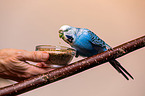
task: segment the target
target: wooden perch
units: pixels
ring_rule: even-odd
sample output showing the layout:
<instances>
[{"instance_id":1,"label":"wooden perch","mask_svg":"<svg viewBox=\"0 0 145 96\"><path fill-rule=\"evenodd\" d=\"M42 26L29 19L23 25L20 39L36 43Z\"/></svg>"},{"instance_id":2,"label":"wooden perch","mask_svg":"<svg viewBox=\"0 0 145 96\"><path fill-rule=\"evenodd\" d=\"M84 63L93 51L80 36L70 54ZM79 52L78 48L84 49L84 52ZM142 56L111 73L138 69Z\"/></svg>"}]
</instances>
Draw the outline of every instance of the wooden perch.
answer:
<instances>
[{"instance_id":1,"label":"wooden perch","mask_svg":"<svg viewBox=\"0 0 145 96\"><path fill-rule=\"evenodd\" d=\"M71 64L62 68L59 68L48 73L47 73L40 75L34 77L23 81L15 84L13 85L7 86L3 88L0 88L0 96L5 95L5 96L10 95L17 95L31 90L45 85L67 77L78 73L93 67L97 66L106 62L111 59L119 58L120 57L129 53L145 46L145 36L143 36L141 37L136 39L129 42L123 44L114 48L112 49L114 50L109 50L104 52L97 55L91 56L93 57L86 58L77 62Z\"/></svg>"}]
</instances>

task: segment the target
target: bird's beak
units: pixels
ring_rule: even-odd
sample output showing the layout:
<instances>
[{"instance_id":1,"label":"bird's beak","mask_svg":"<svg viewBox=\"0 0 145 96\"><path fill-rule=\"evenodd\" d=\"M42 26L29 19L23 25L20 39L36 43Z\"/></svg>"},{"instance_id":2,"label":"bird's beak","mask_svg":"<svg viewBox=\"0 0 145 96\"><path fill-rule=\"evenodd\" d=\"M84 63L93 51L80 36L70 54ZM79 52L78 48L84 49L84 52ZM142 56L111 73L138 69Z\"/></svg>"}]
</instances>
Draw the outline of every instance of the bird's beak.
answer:
<instances>
[{"instance_id":1,"label":"bird's beak","mask_svg":"<svg viewBox=\"0 0 145 96\"><path fill-rule=\"evenodd\" d=\"M59 30L59 37L62 38L63 37L63 33L62 30Z\"/></svg>"}]
</instances>

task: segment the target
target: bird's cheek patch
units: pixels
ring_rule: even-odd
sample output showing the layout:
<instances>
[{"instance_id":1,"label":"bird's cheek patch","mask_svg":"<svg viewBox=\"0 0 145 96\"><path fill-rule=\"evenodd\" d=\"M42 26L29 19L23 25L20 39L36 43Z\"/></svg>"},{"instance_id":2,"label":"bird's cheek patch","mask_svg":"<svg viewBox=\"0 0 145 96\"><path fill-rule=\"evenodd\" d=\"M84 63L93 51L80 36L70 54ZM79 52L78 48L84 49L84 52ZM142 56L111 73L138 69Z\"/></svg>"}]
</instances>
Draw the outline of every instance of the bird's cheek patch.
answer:
<instances>
[{"instance_id":1,"label":"bird's cheek patch","mask_svg":"<svg viewBox=\"0 0 145 96\"><path fill-rule=\"evenodd\" d=\"M65 36L69 39L67 39L71 44L73 41L73 37L68 35Z\"/></svg>"}]
</instances>

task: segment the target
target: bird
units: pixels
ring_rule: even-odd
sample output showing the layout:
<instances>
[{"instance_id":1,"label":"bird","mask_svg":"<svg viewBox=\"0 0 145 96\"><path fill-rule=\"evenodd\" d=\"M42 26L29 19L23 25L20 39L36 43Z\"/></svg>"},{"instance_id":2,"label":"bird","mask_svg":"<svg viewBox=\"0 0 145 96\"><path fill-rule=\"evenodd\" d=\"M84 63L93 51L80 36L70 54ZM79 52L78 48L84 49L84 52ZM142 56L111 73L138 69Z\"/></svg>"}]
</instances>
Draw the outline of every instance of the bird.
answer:
<instances>
[{"instance_id":1,"label":"bird","mask_svg":"<svg viewBox=\"0 0 145 96\"><path fill-rule=\"evenodd\" d=\"M101 53L108 50L113 50L113 48L111 47L100 38L94 33L90 30L86 28L81 28L73 27L68 25L64 25L60 27L59 32L59 37L65 41L67 43L73 48L76 50L76 55L75 57L81 56L84 57L90 57L97 54ZM129 80L129 77L133 79L134 79L132 75L116 60L114 59L110 60L109 59L109 63L120 73L128 80Z\"/></svg>"}]
</instances>

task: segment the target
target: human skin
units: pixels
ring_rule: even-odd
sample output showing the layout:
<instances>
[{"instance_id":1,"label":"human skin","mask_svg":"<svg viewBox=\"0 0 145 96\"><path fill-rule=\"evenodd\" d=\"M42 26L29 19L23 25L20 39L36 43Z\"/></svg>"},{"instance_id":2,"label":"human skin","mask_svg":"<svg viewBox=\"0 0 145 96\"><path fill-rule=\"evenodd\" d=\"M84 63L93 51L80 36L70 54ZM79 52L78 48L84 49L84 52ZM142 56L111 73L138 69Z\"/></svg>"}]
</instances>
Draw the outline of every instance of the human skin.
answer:
<instances>
[{"instance_id":1,"label":"human skin","mask_svg":"<svg viewBox=\"0 0 145 96\"><path fill-rule=\"evenodd\" d=\"M16 49L0 49L0 76L1 78L10 79L15 81L19 81L18 82L25 79L41 74L54 70L46 66L45 61L47 61L49 58L49 54L47 52L37 51L32 51L32 52L24 50ZM35 65L30 64L26 61L30 61L37 62L37 64Z\"/></svg>"}]
</instances>

